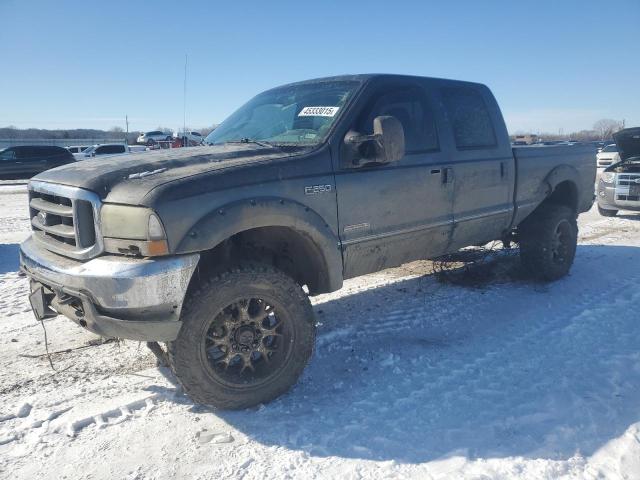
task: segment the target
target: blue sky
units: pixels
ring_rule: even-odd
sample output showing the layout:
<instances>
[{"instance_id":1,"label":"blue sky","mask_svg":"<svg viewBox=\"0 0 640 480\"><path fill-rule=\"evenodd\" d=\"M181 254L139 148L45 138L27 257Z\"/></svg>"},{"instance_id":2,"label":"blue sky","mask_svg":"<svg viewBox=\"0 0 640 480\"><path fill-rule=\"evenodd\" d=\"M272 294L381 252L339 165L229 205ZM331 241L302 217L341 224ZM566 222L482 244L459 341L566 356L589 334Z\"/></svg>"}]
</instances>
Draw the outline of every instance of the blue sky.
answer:
<instances>
[{"instance_id":1,"label":"blue sky","mask_svg":"<svg viewBox=\"0 0 640 480\"><path fill-rule=\"evenodd\" d=\"M159 125L176 128L182 125L184 54L188 53L187 125L196 128L217 123L256 93L273 86L302 79L346 73L389 72L471 80L489 84L501 105L510 131L570 131L590 128L598 118L625 119L627 126L640 125L640 64L638 57L640 26L640 1L438 1L282 1L263 2L226 1L54 1L0 0L0 126L55 128L97 128L124 127L124 116L128 113L131 130L152 129Z\"/></svg>"}]
</instances>

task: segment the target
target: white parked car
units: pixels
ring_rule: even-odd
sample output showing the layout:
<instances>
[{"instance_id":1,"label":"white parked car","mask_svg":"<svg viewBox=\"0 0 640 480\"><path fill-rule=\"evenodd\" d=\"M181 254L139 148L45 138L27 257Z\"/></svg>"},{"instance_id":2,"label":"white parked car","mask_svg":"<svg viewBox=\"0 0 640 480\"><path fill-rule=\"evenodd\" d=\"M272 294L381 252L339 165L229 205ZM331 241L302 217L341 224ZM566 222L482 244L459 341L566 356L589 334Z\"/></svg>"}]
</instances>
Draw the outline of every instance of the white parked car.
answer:
<instances>
[{"instance_id":1,"label":"white parked car","mask_svg":"<svg viewBox=\"0 0 640 480\"><path fill-rule=\"evenodd\" d=\"M157 142L164 141L171 141L173 138L171 132L153 131L149 131L151 132L146 132L142 134L138 137L136 141L138 144L151 145Z\"/></svg>"},{"instance_id":2,"label":"white parked car","mask_svg":"<svg viewBox=\"0 0 640 480\"><path fill-rule=\"evenodd\" d=\"M195 131L187 131L185 132L179 132L176 136L176 138L180 138L187 141L187 146L194 145L199 145L203 143L204 138L199 132Z\"/></svg>"},{"instance_id":3,"label":"white parked car","mask_svg":"<svg viewBox=\"0 0 640 480\"><path fill-rule=\"evenodd\" d=\"M77 154L81 153L88 148L89 148L89 145L79 146L73 145L75 146L69 146L65 147L69 152L73 154Z\"/></svg>"},{"instance_id":4,"label":"white parked car","mask_svg":"<svg viewBox=\"0 0 640 480\"><path fill-rule=\"evenodd\" d=\"M617 144L611 144L604 147L596 156L598 169L603 169L611 165L620 161L620 157L618 151Z\"/></svg>"},{"instance_id":5,"label":"white parked car","mask_svg":"<svg viewBox=\"0 0 640 480\"><path fill-rule=\"evenodd\" d=\"M129 146L122 143L117 144L100 144L94 145L88 148L82 152L78 154L74 154L75 160L83 160L94 157L106 155L111 156L122 155L131 153Z\"/></svg>"},{"instance_id":6,"label":"white parked car","mask_svg":"<svg viewBox=\"0 0 640 480\"><path fill-rule=\"evenodd\" d=\"M128 148L131 153L137 153L147 151L149 151L149 148L147 146L143 145L129 145Z\"/></svg>"}]
</instances>

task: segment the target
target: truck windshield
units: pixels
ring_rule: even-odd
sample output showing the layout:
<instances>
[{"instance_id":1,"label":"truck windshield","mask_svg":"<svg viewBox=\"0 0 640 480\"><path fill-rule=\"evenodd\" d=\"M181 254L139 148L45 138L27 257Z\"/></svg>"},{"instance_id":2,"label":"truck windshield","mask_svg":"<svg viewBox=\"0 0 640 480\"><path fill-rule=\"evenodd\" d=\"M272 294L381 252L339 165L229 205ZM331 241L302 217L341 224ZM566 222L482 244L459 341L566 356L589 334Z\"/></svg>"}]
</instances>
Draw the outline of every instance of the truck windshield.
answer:
<instances>
[{"instance_id":1,"label":"truck windshield","mask_svg":"<svg viewBox=\"0 0 640 480\"><path fill-rule=\"evenodd\" d=\"M360 83L353 81L329 81L323 82L284 86L259 94L226 119L222 124L205 138L207 144L220 144L230 142L256 141L279 145L314 145L322 142L349 99Z\"/></svg>"}]
</instances>

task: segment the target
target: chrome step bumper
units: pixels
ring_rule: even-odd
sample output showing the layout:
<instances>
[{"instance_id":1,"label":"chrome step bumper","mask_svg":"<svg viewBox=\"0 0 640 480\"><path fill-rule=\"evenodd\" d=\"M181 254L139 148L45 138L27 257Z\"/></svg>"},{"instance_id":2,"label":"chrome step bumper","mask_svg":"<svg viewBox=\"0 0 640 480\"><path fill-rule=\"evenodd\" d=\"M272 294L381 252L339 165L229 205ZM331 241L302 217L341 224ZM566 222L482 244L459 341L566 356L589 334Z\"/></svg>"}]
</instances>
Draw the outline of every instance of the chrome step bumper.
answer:
<instances>
[{"instance_id":1,"label":"chrome step bumper","mask_svg":"<svg viewBox=\"0 0 640 480\"><path fill-rule=\"evenodd\" d=\"M52 309L91 331L104 336L144 341L169 341L175 339L181 326L179 319L186 291L200 256L196 254L141 259L112 255L103 256L84 262L69 259L43 249L30 236L20 247L20 268L30 277L32 291L40 287L44 287Z\"/></svg>"}]
</instances>

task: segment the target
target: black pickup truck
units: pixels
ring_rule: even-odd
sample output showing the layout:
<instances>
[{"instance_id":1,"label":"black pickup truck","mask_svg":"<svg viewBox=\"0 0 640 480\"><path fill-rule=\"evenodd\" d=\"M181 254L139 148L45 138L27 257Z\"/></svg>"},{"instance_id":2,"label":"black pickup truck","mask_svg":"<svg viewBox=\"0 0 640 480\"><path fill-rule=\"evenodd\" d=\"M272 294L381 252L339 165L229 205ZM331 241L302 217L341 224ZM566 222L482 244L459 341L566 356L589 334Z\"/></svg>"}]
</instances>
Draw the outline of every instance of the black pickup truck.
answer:
<instances>
[{"instance_id":1,"label":"black pickup truck","mask_svg":"<svg viewBox=\"0 0 640 480\"><path fill-rule=\"evenodd\" d=\"M279 87L258 95L234 113L206 138L207 146L118 157L109 162L90 160L50 170L34 178L29 185L29 202L33 235L21 245L21 267L31 279L31 304L38 320L61 314L102 336L146 341L159 358L166 361L187 392L195 401L223 408L242 408L271 400L293 385L313 352L316 322L308 296L340 289L344 280L415 260L434 257L497 239L518 241L523 264L537 279L554 280L566 275L573 261L577 242L577 215L592 207L596 150L581 146L511 147L499 106L488 88L478 83L395 75L355 75L312 80Z\"/></svg>"}]
</instances>

